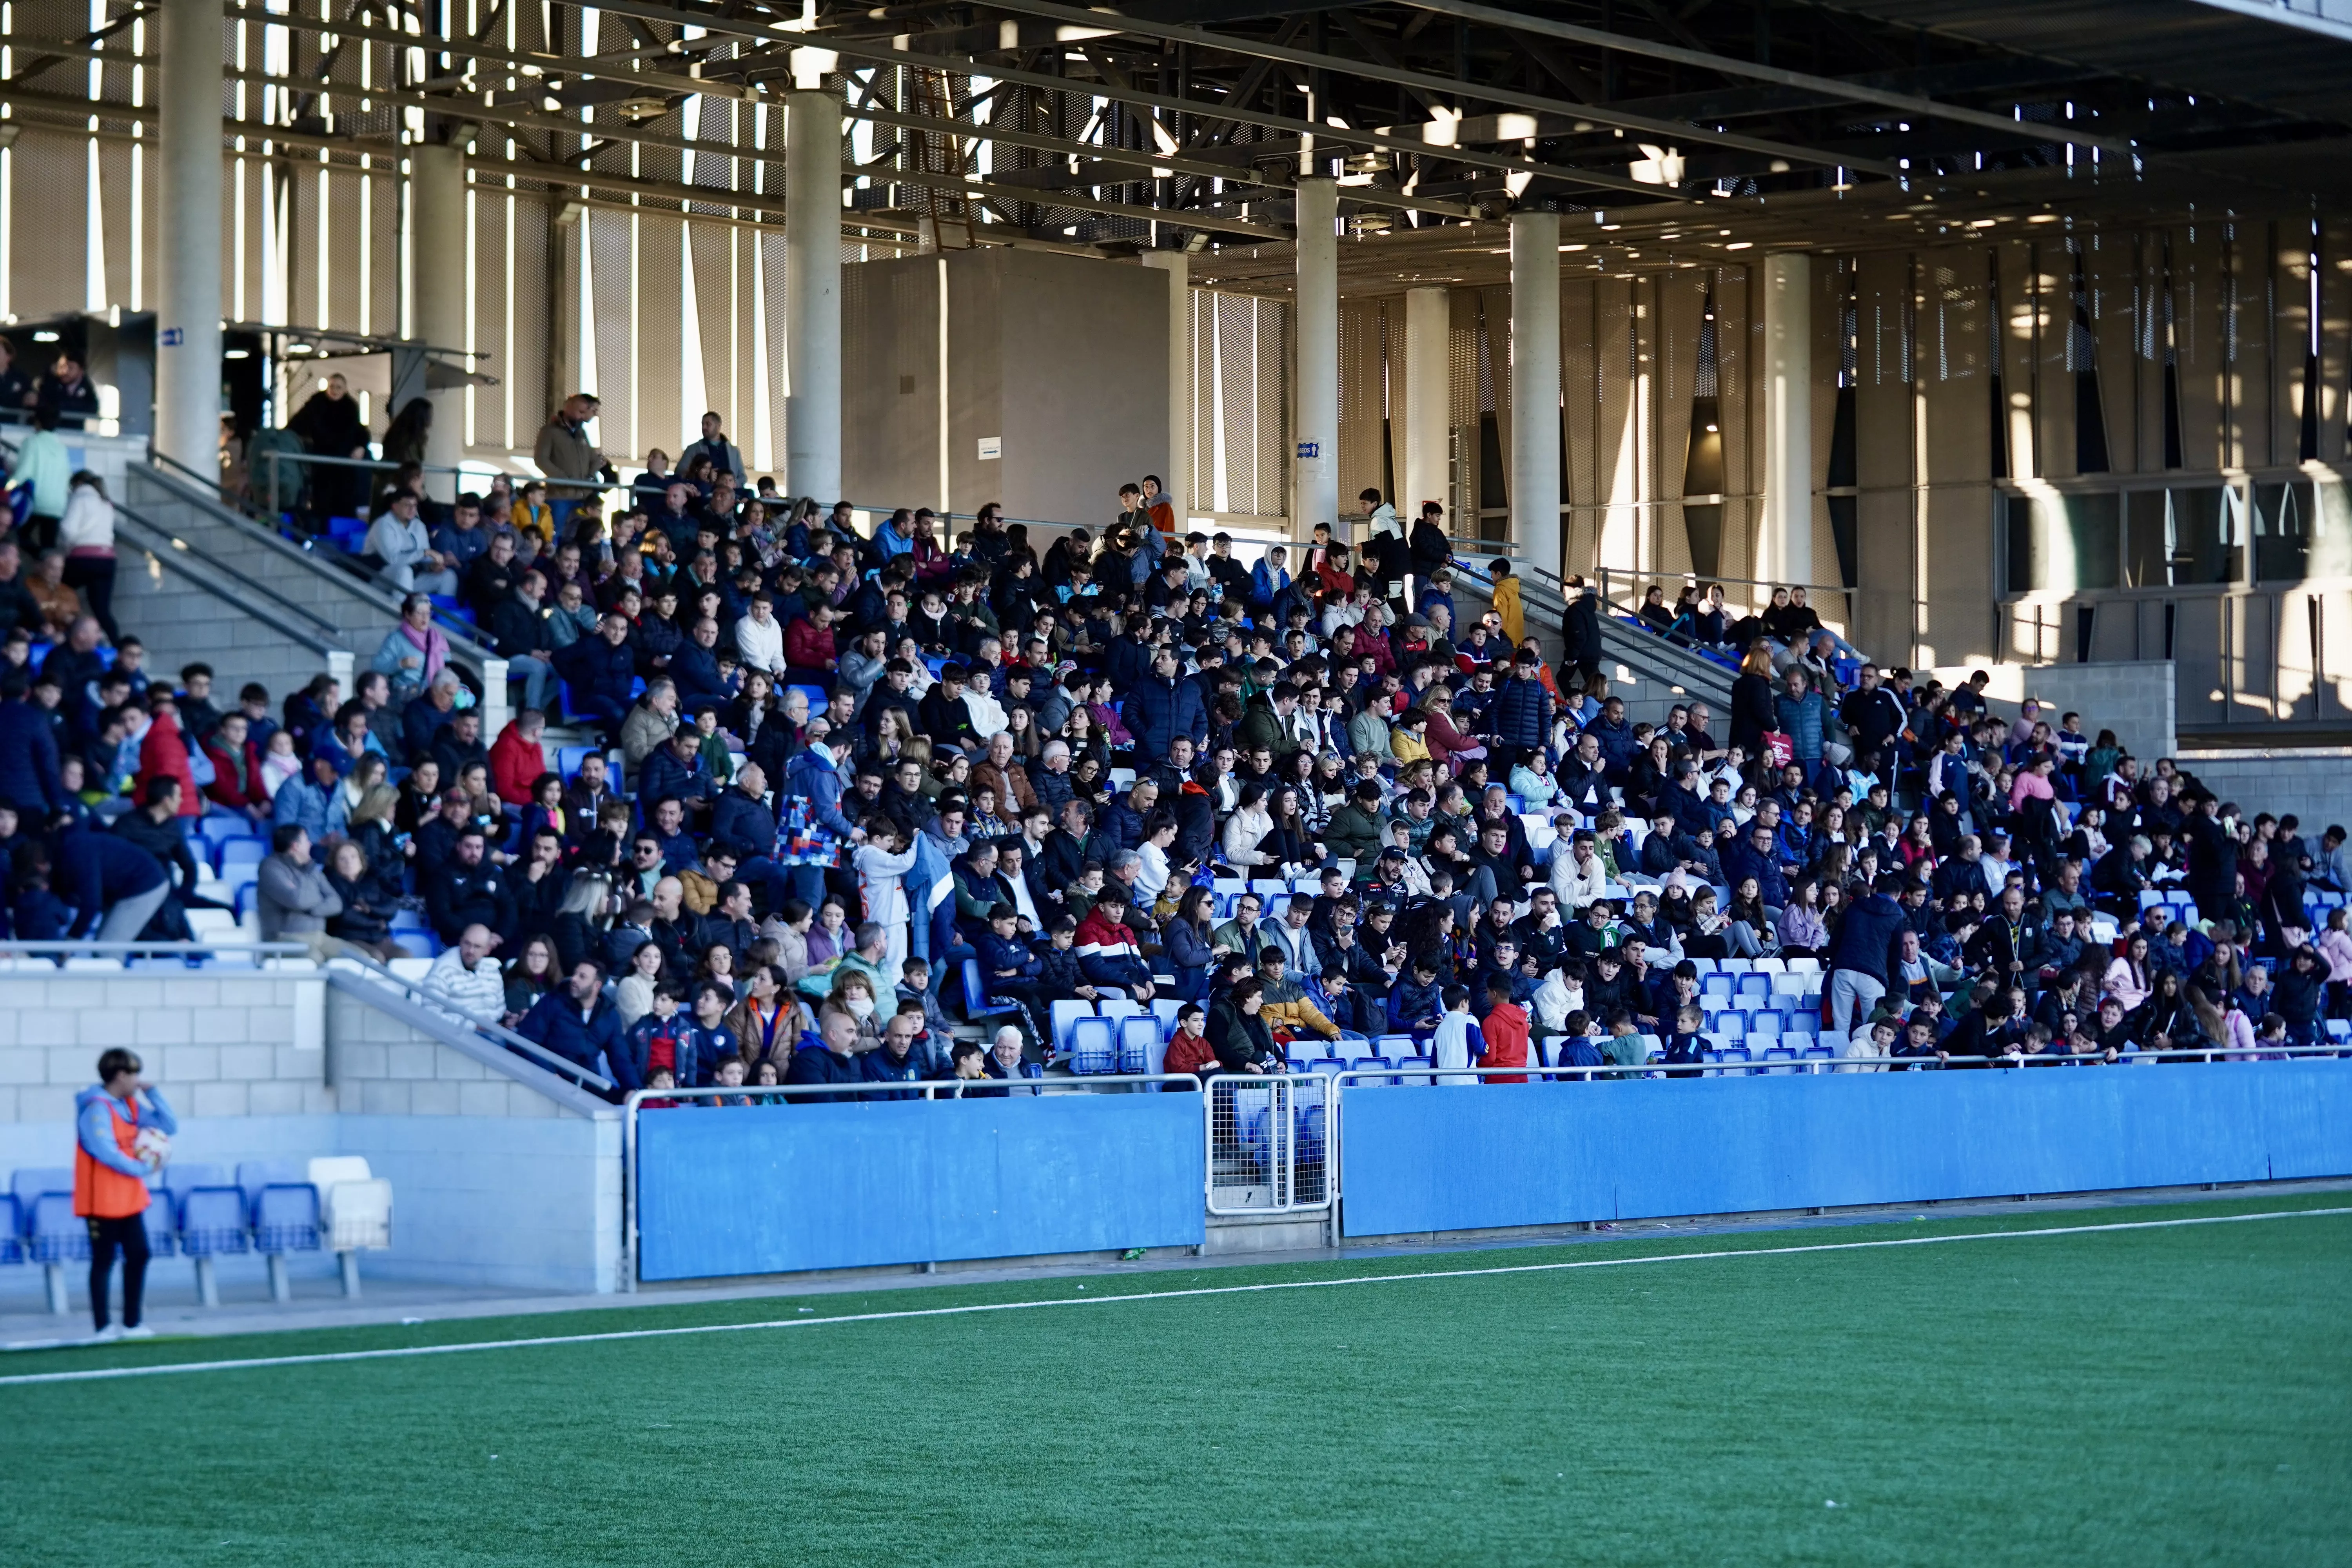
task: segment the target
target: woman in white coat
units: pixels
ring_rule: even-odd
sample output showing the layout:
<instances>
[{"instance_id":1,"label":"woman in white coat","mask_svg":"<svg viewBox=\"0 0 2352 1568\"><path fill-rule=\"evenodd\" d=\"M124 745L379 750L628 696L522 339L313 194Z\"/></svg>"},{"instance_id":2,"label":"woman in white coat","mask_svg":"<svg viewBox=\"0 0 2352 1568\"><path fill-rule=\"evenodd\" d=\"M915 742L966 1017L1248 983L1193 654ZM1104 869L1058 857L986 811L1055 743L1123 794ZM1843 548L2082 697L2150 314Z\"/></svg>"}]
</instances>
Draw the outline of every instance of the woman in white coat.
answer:
<instances>
[{"instance_id":1,"label":"woman in white coat","mask_svg":"<svg viewBox=\"0 0 2352 1568\"><path fill-rule=\"evenodd\" d=\"M90 614L98 620L110 644L121 641L111 607L117 568L115 543L115 510L100 475L81 470L72 476L68 499L59 525L58 546L68 553L62 581L80 593Z\"/></svg>"}]
</instances>

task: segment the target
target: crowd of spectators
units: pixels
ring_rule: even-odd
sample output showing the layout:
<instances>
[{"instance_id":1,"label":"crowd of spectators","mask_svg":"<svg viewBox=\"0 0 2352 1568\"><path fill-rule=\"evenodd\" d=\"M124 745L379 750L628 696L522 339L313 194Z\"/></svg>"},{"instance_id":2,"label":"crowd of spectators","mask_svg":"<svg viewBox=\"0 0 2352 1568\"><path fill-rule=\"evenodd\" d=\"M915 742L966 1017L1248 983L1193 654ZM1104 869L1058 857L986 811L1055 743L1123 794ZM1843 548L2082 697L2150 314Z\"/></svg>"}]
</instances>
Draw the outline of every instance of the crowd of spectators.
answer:
<instances>
[{"instance_id":1,"label":"crowd of spectators","mask_svg":"<svg viewBox=\"0 0 2352 1568\"><path fill-rule=\"evenodd\" d=\"M1192 531L1154 476L1122 489L1110 521L1036 544L992 505L960 534L920 508L856 526L848 505L782 498L709 417L675 470L658 451L614 512L503 482L436 510L402 474L373 501L369 552L416 591L349 694L323 675L278 706L257 686L217 708L203 666L167 690L88 615L36 666L24 653L37 604L0 542L0 603L26 606L0 656L0 779L19 934L139 925L163 935L197 894L182 826L203 812L244 814L270 836L257 889L262 936L385 959L408 955L403 928L430 931L432 996L633 1089L1033 1077L1054 1060L1049 1004L1063 999L1180 1002L1171 1070L1254 1073L1300 1061L1343 1035L1409 1035L1442 1066L1526 1067L1538 1040L1569 1063L1698 1060L1708 1031L1699 967L1708 960L1811 957L1824 967L1827 1023L1853 1056L2104 1061L2132 1052L2315 1043L2352 971L2341 910L2315 932L2309 896L2347 887L2343 831L2241 815L2163 759L2148 766L2073 714L1992 717L1979 678L1949 689L1869 662L1789 592L1760 615L1727 619L1710 585L1640 616L1737 663L1727 713L1681 701L1657 724L1632 721L1601 650L1608 608L1576 578L1553 660L1506 564L1482 570L1466 608L1437 506L1407 523L1373 490L1357 514L1244 562L1227 535ZM427 594L454 596L507 659L521 706L490 736ZM1013 1008L1014 1033L959 1057L955 1013ZM551 449L577 442L593 400L572 399L551 419ZM594 737L574 767L552 765L550 722ZM113 833L97 831L91 808L127 796Z\"/></svg>"}]
</instances>

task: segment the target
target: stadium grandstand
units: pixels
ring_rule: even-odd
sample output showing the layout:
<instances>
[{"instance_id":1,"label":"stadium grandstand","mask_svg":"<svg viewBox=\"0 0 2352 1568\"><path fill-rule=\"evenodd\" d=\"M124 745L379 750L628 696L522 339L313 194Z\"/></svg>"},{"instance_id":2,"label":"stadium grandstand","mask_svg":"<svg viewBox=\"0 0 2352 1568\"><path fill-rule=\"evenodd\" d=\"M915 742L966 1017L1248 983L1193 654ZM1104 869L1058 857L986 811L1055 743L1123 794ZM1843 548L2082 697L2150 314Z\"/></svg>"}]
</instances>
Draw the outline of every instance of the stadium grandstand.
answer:
<instances>
[{"instance_id":1,"label":"stadium grandstand","mask_svg":"<svg viewBox=\"0 0 2352 1568\"><path fill-rule=\"evenodd\" d=\"M352 1418L511 1431L448 1472L385 1439L355 1508L452 1510L386 1560L470 1561L512 1495L478 1474L503 1445L600 1500L580 1521L535 1514L515 1560L642 1555L686 1516L551 1442L543 1394L633 1389L582 1423L699 1424L751 1382L830 1443L1014 1448L999 1502L908 1524L888 1484L856 1482L751 1547L965 1560L1098 1552L1101 1525L1160 1521L1139 1559L1530 1558L1582 1522L1593 1559L2324 1560L2352 1490L2327 1316L2347 1280L2352 1094L2352 9L2333 0L1958 0L1068 5L17 0L0 28L0 1471L37 1479L21 1561L330 1551L342 1532L276 1496L257 1525L202 1483L152 1398L194 1396L231 1437L289 1388L282 1440L350 1442ZM2060 1479L2020 1483L2040 1538L2000 1535L1954 1478L2049 1413L2047 1467L2205 1463L2265 1419L2279 1458L2219 1460L2206 1508L2136 1480L2085 1521ZM1317 1510L1253 1470L1230 1521L1164 1524L1246 1446L1316 1452ZM125 1429L154 1437L139 1521L92 1526L70 1472ZM2074 1352L2044 1332L2135 1299L2175 1345ZM1882 1342L1964 1300L2029 1348ZM741 1490L724 1441L677 1433L677 1473ZM1457 1317L1530 1326L1523 1361L1432 1332ZM1192 1394L1156 1456L1135 1415L1171 1378ZM1059 1492L1114 1452L1181 1475ZM1299 1386L1246 1348L1313 1342ZM1234 1390L1292 1414L1235 1424ZM1612 1449L1639 1485L1596 1499ZM1622 1383L1567 1352L1609 1342ZM1587 1391L1570 1426L1535 1389Z\"/></svg>"}]
</instances>

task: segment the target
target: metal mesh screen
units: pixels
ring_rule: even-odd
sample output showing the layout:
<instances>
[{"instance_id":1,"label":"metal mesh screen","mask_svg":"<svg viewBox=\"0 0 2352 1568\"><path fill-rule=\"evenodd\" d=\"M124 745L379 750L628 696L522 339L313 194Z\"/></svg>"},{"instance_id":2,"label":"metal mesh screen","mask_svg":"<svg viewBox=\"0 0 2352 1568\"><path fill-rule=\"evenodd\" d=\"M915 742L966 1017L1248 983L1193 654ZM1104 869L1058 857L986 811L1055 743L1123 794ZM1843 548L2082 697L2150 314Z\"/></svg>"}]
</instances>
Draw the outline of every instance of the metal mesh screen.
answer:
<instances>
[{"instance_id":1,"label":"metal mesh screen","mask_svg":"<svg viewBox=\"0 0 2352 1568\"><path fill-rule=\"evenodd\" d=\"M8 259L10 308L19 318L32 318L81 310L86 300L88 139L26 127L10 150L11 254Z\"/></svg>"}]
</instances>

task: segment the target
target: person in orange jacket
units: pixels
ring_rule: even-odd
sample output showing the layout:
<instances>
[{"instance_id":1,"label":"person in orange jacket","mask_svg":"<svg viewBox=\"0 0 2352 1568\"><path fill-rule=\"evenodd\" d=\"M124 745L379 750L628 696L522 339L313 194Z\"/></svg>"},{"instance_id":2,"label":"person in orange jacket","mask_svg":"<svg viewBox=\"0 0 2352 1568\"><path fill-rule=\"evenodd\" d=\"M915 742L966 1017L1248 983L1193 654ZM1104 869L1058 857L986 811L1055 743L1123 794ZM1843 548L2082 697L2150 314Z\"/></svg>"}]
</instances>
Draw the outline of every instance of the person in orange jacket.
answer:
<instances>
[{"instance_id":1,"label":"person in orange jacket","mask_svg":"<svg viewBox=\"0 0 2352 1568\"><path fill-rule=\"evenodd\" d=\"M152 1337L142 1321L144 1277L150 1253L142 1215L151 1199L144 1179L161 1160L140 1146L142 1135L152 1131L169 1136L176 1132L176 1121L158 1090L141 1080L142 1062L133 1052L116 1047L102 1053L97 1065L100 1084L84 1089L76 1097L78 1144L74 1165L73 1212L88 1223L90 1248L89 1296L96 1334L100 1339ZM117 1249L123 1258L123 1305L121 1329L109 1326L109 1283Z\"/></svg>"},{"instance_id":2,"label":"person in orange jacket","mask_svg":"<svg viewBox=\"0 0 2352 1568\"><path fill-rule=\"evenodd\" d=\"M1478 1064L1486 1068L1523 1068L1528 1064L1529 1026L1527 1012L1511 1000L1509 979L1498 972L1489 976L1486 991L1489 1011L1480 1021L1480 1032L1487 1047ZM1528 1082L1524 1076L1498 1076L1486 1079L1488 1084L1512 1084Z\"/></svg>"}]
</instances>

